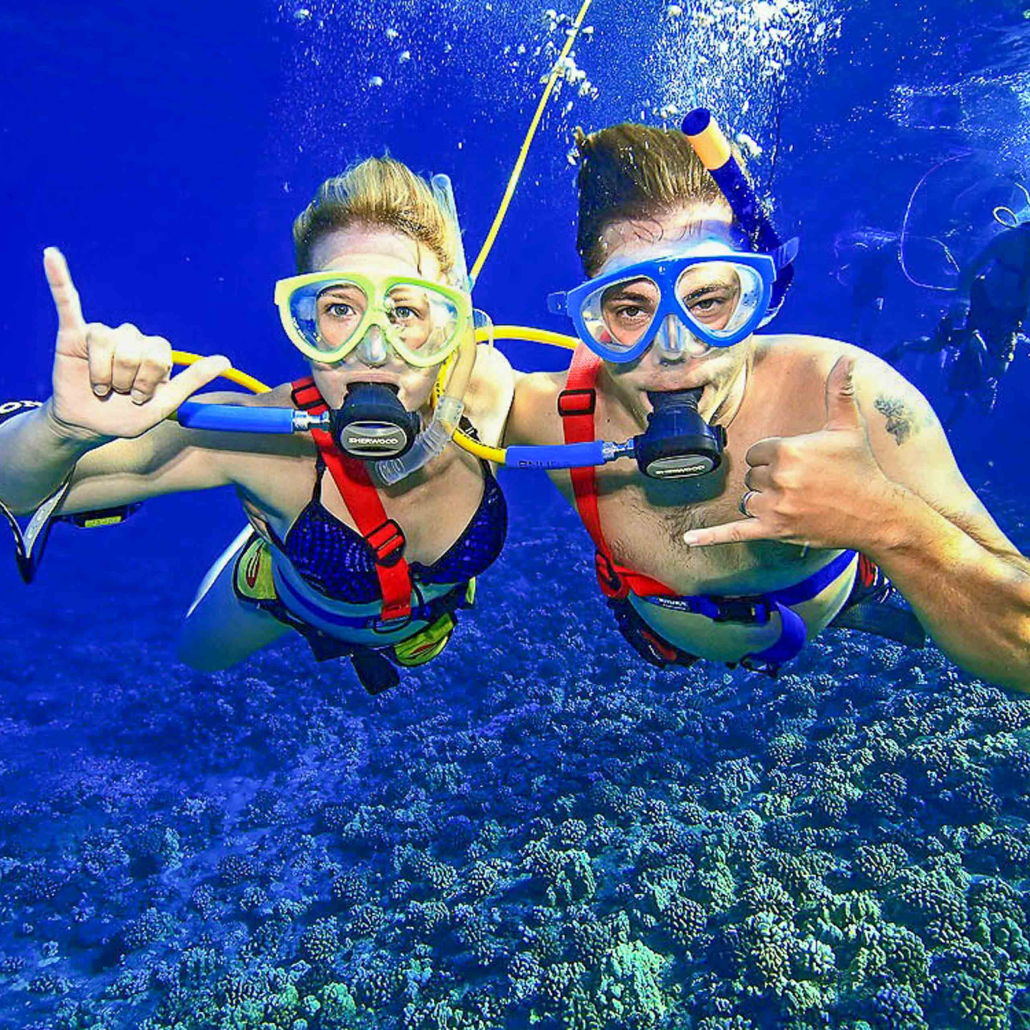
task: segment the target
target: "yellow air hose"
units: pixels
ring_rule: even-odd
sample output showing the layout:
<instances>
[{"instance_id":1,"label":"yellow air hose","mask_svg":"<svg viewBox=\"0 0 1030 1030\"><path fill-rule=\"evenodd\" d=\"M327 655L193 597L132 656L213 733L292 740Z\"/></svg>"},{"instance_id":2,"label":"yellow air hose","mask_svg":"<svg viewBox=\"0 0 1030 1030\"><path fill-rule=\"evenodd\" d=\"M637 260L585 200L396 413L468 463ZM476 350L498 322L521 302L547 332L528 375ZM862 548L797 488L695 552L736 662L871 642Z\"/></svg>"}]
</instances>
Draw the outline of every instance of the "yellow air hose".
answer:
<instances>
[{"instance_id":1,"label":"yellow air hose","mask_svg":"<svg viewBox=\"0 0 1030 1030\"><path fill-rule=\"evenodd\" d=\"M221 374L220 377L239 385L255 394L270 392L270 387L254 377L234 368L230 368ZM181 351L172 351L172 362L177 365L190 365L202 359L202 355Z\"/></svg>"},{"instance_id":2,"label":"yellow air hose","mask_svg":"<svg viewBox=\"0 0 1030 1030\"><path fill-rule=\"evenodd\" d=\"M491 226L470 272L470 281L475 283L490 252L508 210L545 108L559 76L563 72L565 61L577 37L592 0L584 0L557 60L552 67L548 80L526 134L503 196ZM493 339L521 339L574 350L578 343L576 339L565 335L528 327L510 326L498 326L493 329ZM454 433L454 442L464 450L480 458L504 465L505 450L479 444L460 429ZM490 337L487 330L477 330L477 343Z\"/></svg>"},{"instance_id":3,"label":"yellow air hose","mask_svg":"<svg viewBox=\"0 0 1030 1030\"><path fill-rule=\"evenodd\" d=\"M547 83L527 132L501 202L490 229L470 272L470 278L474 284L489 254L515 191L531 144L536 132L544 110L559 75L563 70L565 60L574 43L592 0L584 0L563 48L552 69Z\"/></svg>"}]
</instances>

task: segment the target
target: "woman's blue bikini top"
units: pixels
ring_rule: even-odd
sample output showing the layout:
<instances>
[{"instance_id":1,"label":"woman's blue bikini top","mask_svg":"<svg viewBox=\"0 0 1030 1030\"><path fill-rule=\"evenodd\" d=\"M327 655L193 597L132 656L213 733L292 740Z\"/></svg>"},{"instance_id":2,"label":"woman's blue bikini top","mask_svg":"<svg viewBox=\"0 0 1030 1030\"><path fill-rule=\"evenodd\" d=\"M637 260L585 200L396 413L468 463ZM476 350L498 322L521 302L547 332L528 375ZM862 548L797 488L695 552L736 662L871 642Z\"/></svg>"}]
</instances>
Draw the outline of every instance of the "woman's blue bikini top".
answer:
<instances>
[{"instance_id":1,"label":"woman's blue bikini top","mask_svg":"<svg viewBox=\"0 0 1030 1030\"><path fill-rule=\"evenodd\" d=\"M275 543L304 580L326 597L346 603L362 604L377 601L382 597L373 549L360 534L330 513L321 503L321 487L326 465L319 454L312 497L288 531L285 540ZM430 565L411 563L409 567L413 582L427 584L456 584L465 582L486 570L500 555L507 533L507 508L503 494L489 466L483 462L484 488L480 504L462 533L438 560Z\"/></svg>"}]
</instances>

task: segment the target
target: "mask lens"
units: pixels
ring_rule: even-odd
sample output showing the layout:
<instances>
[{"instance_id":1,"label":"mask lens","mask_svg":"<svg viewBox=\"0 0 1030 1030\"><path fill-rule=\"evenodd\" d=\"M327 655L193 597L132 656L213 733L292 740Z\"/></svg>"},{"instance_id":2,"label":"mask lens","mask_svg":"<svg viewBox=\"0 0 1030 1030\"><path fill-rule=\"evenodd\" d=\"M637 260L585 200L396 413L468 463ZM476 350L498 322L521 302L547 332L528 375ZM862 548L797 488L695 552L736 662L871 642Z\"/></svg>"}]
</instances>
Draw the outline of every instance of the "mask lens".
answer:
<instances>
[{"instance_id":1,"label":"mask lens","mask_svg":"<svg viewBox=\"0 0 1030 1030\"><path fill-rule=\"evenodd\" d=\"M755 317L761 303L764 291L761 275L751 266L730 261L707 261L689 265L681 272L676 285L676 293L683 318L698 331L698 335L715 343L730 337Z\"/></svg>"},{"instance_id":2,"label":"mask lens","mask_svg":"<svg viewBox=\"0 0 1030 1030\"><path fill-rule=\"evenodd\" d=\"M589 294L582 305L583 323L593 340L611 353L624 353L630 351L650 329L658 307L660 292L656 283L648 277L634 277L610 284Z\"/></svg>"},{"instance_id":3,"label":"mask lens","mask_svg":"<svg viewBox=\"0 0 1030 1030\"><path fill-rule=\"evenodd\" d=\"M445 295L424 284L401 283L394 286L387 292L385 304L386 314L393 331L393 340L422 360L428 361L446 351L456 336L460 312L455 302Z\"/></svg>"},{"instance_id":4,"label":"mask lens","mask_svg":"<svg viewBox=\"0 0 1030 1030\"><path fill-rule=\"evenodd\" d=\"M352 342L368 307L368 299L363 289L355 283L345 279L336 281L312 283L299 287L290 295L288 304L290 316L296 329L311 346L322 352L331 353Z\"/></svg>"}]
</instances>

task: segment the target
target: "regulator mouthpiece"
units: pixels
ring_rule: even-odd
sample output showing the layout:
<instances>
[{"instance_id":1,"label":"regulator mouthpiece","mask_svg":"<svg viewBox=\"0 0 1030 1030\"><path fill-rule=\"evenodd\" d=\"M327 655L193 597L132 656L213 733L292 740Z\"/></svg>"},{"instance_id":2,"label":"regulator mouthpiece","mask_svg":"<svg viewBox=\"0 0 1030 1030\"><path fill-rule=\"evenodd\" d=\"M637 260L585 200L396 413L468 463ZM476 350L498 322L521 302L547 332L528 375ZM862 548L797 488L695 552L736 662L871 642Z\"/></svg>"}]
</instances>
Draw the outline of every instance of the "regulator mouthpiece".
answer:
<instances>
[{"instance_id":1,"label":"regulator mouthpiece","mask_svg":"<svg viewBox=\"0 0 1030 1030\"><path fill-rule=\"evenodd\" d=\"M375 461L399 457L411 448L421 428L421 420L418 412L408 412L399 400L397 387L390 384L351 382L342 407L332 413L331 432L339 447L350 456L368 461Z\"/></svg>"},{"instance_id":2,"label":"regulator mouthpiece","mask_svg":"<svg viewBox=\"0 0 1030 1030\"><path fill-rule=\"evenodd\" d=\"M644 433L635 438L635 455L640 471L649 478L672 479L698 477L711 473L720 466L726 440L725 427L709 425L699 413L698 406L703 390L699 388L670 392L647 392L654 410L648 417L648 426Z\"/></svg>"}]
</instances>

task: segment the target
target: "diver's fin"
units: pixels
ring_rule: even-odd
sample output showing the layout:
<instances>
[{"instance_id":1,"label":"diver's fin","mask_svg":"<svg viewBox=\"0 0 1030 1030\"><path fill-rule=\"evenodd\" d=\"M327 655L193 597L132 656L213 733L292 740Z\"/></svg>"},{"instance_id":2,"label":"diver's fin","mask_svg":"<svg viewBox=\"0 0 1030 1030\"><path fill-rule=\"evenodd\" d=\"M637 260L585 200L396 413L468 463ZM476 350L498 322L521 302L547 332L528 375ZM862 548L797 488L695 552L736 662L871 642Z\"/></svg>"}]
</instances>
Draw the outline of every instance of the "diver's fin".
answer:
<instances>
[{"instance_id":1,"label":"diver's fin","mask_svg":"<svg viewBox=\"0 0 1030 1030\"><path fill-rule=\"evenodd\" d=\"M874 601L868 601L843 609L830 623L831 627L853 629L890 639L913 648L923 648L926 642L926 633L918 619L910 610Z\"/></svg>"},{"instance_id":2,"label":"diver's fin","mask_svg":"<svg viewBox=\"0 0 1030 1030\"><path fill-rule=\"evenodd\" d=\"M375 695L398 685L400 678L396 669L383 655L369 648L363 647L356 647L350 656L352 664L359 680L368 694Z\"/></svg>"}]
</instances>

